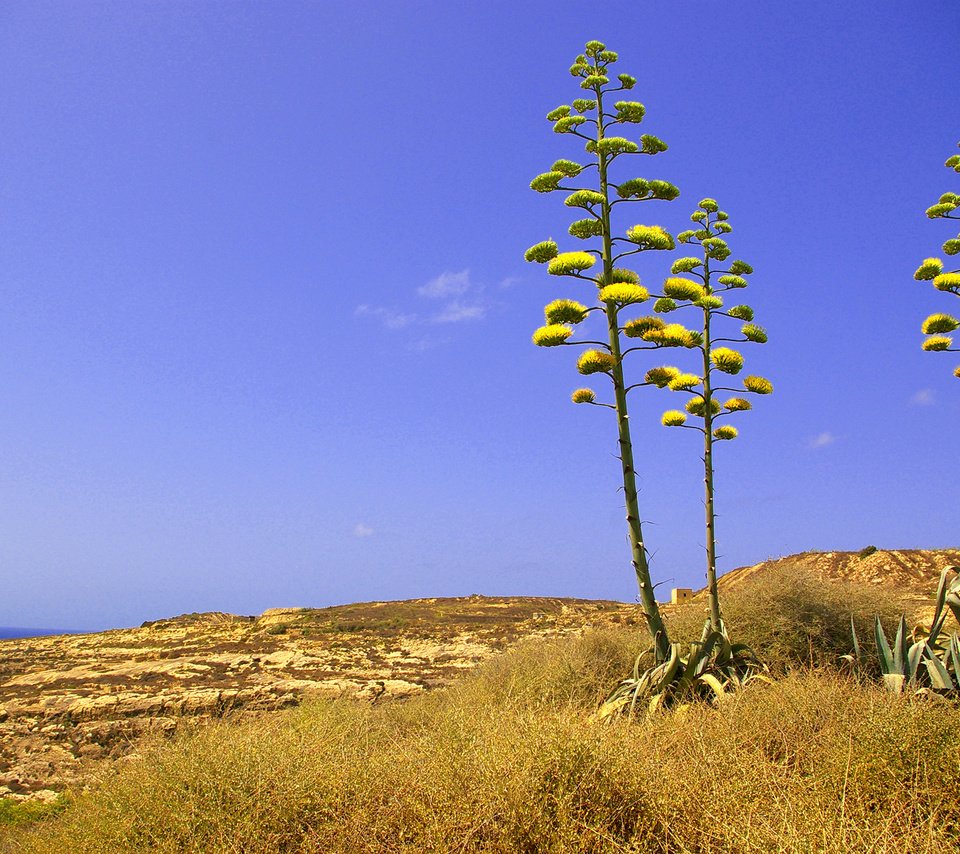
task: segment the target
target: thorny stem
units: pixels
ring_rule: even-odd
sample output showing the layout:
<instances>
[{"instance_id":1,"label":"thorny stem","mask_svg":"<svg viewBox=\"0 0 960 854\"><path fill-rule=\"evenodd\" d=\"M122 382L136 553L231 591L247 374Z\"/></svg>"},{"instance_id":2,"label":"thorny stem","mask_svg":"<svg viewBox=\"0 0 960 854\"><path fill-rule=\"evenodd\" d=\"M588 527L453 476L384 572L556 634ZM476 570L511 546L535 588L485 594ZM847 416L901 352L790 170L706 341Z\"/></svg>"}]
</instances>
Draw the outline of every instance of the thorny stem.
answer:
<instances>
[{"instance_id":1,"label":"thorny stem","mask_svg":"<svg viewBox=\"0 0 960 854\"><path fill-rule=\"evenodd\" d=\"M623 373L617 309L612 303L607 309L610 350L616 361L611 374L614 387L625 502L632 561L638 584L640 599L648 629L654 641L656 659L658 663L668 660L670 652L669 638L655 597L643 535L637 495L637 487L626 395ZM607 175L607 158L602 150L597 150L601 194L605 197L600 209L603 226L603 272L607 283L613 269L609 191ZM604 131L601 86L594 87L597 97L597 141L602 140Z\"/></svg>"},{"instance_id":2,"label":"thorny stem","mask_svg":"<svg viewBox=\"0 0 960 854\"><path fill-rule=\"evenodd\" d=\"M722 622L717 585L715 516L714 501L713 438L712 429L713 422L711 377L712 365L710 357L711 343L711 309L704 306L703 313L703 388L704 410L704 474L707 566L707 589L710 613L710 624L713 631L722 631ZM711 292L710 281L709 256L705 252L704 265L704 280L707 293Z\"/></svg>"}]
</instances>

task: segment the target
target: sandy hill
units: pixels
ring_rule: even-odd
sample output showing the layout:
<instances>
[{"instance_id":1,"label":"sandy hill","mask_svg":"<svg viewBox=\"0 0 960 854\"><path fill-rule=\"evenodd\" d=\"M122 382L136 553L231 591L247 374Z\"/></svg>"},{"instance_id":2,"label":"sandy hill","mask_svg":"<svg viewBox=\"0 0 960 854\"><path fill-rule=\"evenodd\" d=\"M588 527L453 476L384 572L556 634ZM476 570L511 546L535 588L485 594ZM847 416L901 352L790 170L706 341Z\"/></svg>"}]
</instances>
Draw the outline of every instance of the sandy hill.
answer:
<instances>
[{"instance_id":1,"label":"sandy hill","mask_svg":"<svg viewBox=\"0 0 960 854\"><path fill-rule=\"evenodd\" d=\"M791 570L808 573L820 579L850 583L860 583L886 587L901 597L923 599L930 597L935 591L942 569L951 565L960 567L960 549L919 550L873 550L869 548L859 552L810 552L764 561L760 563L735 569L723 575L719 581L722 590L747 585L754 578L774 567L790 566Z\"/></svg>"}]
</instances>

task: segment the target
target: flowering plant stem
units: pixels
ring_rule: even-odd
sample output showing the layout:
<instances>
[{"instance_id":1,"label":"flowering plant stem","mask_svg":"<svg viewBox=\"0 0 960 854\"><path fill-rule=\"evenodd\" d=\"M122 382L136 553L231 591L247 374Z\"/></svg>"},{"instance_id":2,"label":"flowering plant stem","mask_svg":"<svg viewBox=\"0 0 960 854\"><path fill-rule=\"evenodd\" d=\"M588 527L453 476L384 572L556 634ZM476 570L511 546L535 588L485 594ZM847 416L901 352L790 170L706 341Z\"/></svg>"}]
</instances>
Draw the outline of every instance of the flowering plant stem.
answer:
<instances>
[{"instance_id":1,"label":"flowering plant stem","mask_svg":"<svg viewBox=\"0 0 960 854\"><path fill-rule=\"evenodd\" d=\"M637 580L640 600L645 620L654 643L657 662L666 661L670 654L670 641L655 597L644 540L638 502L636 476L627 403L626 387L624 382L618 313L616 307L610 306L607 311L609 344L610 351L615 361L612 371L626 514L631 552L631 560ZM600 191L603 197L601 212L603 248L602 257L605 281L611 281L614 266L610 216L610 204L607 174L607 157L602 150L597 150ZM603 92L599 84L594 87L598 106L596 121L598 142L604 138L603 105Z\"/></svg>"},{"instance_id":2,"label":"flowering plant stem","mask_svg":"<svg viewBox=\"0 0 960 854\"><path fill-rule=\"evenodd\" d=\"M719 632L723 630L717 582L716 535L715 526L716 518L714 505L713 426L712 396L713 392L711 381L712 365L710 357L711 347L711 309L704 307L703 312L703 343L702 347L703 365L704 432L704 476L707 566L707 589L711 630ZM709 259L708 255L704 260L704 281L707 292L711 291Z\"/></svg>"}]
</instances>

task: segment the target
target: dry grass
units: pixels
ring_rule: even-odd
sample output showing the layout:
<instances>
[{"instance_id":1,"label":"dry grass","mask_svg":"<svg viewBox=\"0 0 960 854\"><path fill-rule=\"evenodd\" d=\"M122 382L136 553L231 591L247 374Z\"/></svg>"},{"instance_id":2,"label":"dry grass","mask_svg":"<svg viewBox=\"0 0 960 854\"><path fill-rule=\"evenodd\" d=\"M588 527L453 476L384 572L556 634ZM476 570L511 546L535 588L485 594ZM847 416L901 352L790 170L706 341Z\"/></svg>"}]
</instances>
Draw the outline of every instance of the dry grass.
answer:
<instances>
[{"instance_id":1,"label":"dry grass","mask_svg":"<svg viewBox=\"0 0 960 854\"><path fill-rule=\"evenodd\" d=\"M891 697L829 669L796 669L773 685L748 688L718 708L694 707L647 721L589 724L589 712L632 663L637 637L625 630L522 645L449 688L403 704L313 703L294 711L240 723L218 722L145 749L142 758L74 800L64 813L29 830L9 830L5 850L20 852L335 852L699 852L941 852L960 848L960 741L960 709L950 704ZM790 640L783 661L791 662L811 645Z\"/></svg>"}]
</instances>

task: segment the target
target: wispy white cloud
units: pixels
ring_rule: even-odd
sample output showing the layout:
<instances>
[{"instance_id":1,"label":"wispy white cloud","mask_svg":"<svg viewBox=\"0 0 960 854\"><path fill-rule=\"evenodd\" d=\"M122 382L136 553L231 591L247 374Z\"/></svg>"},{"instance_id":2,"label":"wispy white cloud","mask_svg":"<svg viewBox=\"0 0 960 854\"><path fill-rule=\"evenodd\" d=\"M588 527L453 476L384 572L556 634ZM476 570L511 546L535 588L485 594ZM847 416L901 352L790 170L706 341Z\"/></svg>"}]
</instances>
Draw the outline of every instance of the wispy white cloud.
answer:
<instances>
[{"instance_id":1,"label":"wispy white cloud","mask_svg":"<svg viewBox=\"0 0 960 854\"><path fill-rule=\"evenodd\" d=\"M405 313L379 306L372 306L363 303L355 311L356 316L369 316L377 319L388 329L400 329L417 322L418 316L414 313Z\"/></svg>"},{"instance_id":2,"label":"wispy white cloud","mask_svg":"<svg viewBox=\"0 0 960 854\"><path fill-rule=\"evenodd\" d=\"M396 330L419 325L453 324L461 322L483 320L487 311L487 305L482 298L483 286L472 281L469 269L458 271L446 271L417 288L416 293L419 297L440 304L430 312L420 312L367 304L360 304L354 312L357 317L367 317L377 320L386 328ZM425 336L410 344L410 349L421 351L446 343L448 339Z\"/></svg>"},{"instance_id":3,"label":"wispy white cloud","mask_svg":"<svg viewBox=\"0 0 960 854\"><path fill-rule=\"evenodd\" d=\"M522 278L518 276L508 276L500 281L499 286L502 289L508 289L520 284L522 282Z\"/></svg>"},{"instance_id":4,"label":"wispy white cloud","mask_svg":"<svg viewBox=\"0 0 960 854\"><path fill-rule=\"evenodd\" d=\"M453 300L443 307L443 309L432 318L432 322L437 323L453 323L468 320L476 320L481 319L485 316L486 310L482 305L467 305L457 300Z\"/></svg>"},{"instance_id":5,"label":"wispy white cloud","mask_svg":"<svg viewBox=\"0 0 960 854\"><path fill-rule=\"evenodd\" d=\"M374 529L362 523L357 523L353 532L355 537L360 538L364 538L372 536L374 533Z\"/></svg>"},{"instance_id":6,"label":"wispy white cloud","mask_svg":"<svg viewBox=\"0 0 960 854\"><path fill-rule=\"evenodd\" d=\"M914 394L910 401L912 405L926 406L933 405L935 401L934 393L932 389L921 389Z\"/></svg>"},{"instance_id":7,"label":"wispy white cloud","mask_svg":"<svg viewBox=\"0 0 960 854\"><path fill-rule=\"evenodd\" d=\"M469 270L465 269L459 272L446 271L417 289L417 293L421 296L433 299L440 299L464 294L473 287L470 279Z\"/></svg>"},{"instance_id":8,"label":"wispy white cloud","mask_svg":"<svg viewBox=\"0 0 960 854\"><path fill-rule=\"evenodd\" d=\"M837 441L837 436L827 430L819 434L808 442L808 447L812 449L817 449L825 447L834 443Z\"/></svg>"}]
</instances>

